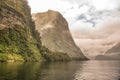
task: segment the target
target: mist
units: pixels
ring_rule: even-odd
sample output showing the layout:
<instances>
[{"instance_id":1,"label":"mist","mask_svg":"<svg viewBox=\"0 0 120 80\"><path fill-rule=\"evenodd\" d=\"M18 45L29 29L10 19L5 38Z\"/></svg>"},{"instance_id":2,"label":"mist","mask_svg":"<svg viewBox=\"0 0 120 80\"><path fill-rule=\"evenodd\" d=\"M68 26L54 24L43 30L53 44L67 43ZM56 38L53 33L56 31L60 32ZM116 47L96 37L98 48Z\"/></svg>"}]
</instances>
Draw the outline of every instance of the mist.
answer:
<instances>
[{"instance_id":1,"label":"mist","mask_svg":"<svg viewBox=\"0 0 120 80\"><path fill-rule=\"evenodd\" d=\"M104 54L104 52L105 52L109 49L115 45L120 42L120 20L110 20L110 22L108 21L109 22L104 22L104 23L96 27L91 30L87 29L89 30L83 29L85 28L80 28L76 30L73 30L72 33L74 40L76 43L81 49L85 54L86 56L90 58L94 58L95 56Z\"/></svg>"}]
</instances>

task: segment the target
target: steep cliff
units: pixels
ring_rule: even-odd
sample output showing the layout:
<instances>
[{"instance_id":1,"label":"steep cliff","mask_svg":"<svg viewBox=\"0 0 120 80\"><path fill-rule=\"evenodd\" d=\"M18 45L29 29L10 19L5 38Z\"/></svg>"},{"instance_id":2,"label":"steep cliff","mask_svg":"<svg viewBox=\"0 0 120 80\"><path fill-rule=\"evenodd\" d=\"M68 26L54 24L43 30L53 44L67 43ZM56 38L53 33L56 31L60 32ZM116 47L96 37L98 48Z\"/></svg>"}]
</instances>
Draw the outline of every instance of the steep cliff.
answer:
<instances>
[{"instance_id":1,"label":"steep cliff","mask_svg":"<svg viewBox=\"0 0 120 80\"><path fill-rule=\"evenodd\" d=\"M44 46L50 50L50 51L55 52L56 52L55 55L60 55L60 53L62 57L63 53L67 55L72 59L81 59L85 60L86 58L81 51L76 45L74 42L68 27L68 24L64 17L59 13L60 12L50 10L47 12L34 14L32 15L33 19L35 22L36 26L36 30L40 33L42 44ZM47 55L49 55L48 53Z\"/></svg>"},{"instance_id":2,"label":"steep cliff","mask_svg":"<svg viewBox=\"0 0 120 80\"><path fill-rule=\"evenodd\" d=\"M41 56L39 48L41 43L39 39L36 39L36 33L37 33L34 28L34 24L31 18L30 9L28 5L27 0L0 0L0 61L37 61L42 60L42 56Z\"/></svg>"},{"instance_id":3,"label":"steep cliff","mask_svg":"<svg viewBox=\"0 0 120 80\"><path fill-rule=\"evenodd\" d=\"M39 20L41 20L39 22L35 20L36 22L36 31L35 29L35 25L33 21L32 20L29 6L27 0L0 0L0 61L40 61L44 60L53 61L61 61L70 60L71 58L76 59L86 59L85 57L80 50L74 43L69 31L67 22L66 21L62 16L60 13L53 11L49 11L46 13L45 14L41 13L41 17L35 17ZM41 40L42 38L42 44L41 42L40 38ZM37 23L41 22L40 23L40 24ZM43 47L42 45L43 43Z\"/></svg>"}]
</instances>

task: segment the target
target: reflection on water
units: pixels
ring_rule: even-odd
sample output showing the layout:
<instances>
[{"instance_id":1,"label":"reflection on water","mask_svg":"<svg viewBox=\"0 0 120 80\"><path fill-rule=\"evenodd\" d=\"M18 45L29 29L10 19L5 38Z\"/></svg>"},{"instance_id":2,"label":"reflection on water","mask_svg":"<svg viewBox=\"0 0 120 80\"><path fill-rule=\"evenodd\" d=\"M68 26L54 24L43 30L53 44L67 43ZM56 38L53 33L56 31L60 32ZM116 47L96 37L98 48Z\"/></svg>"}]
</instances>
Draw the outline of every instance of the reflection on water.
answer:
<instances>
[{"instance_id":1,"label":"reflection on water","mask_svg":"<svg viewBox=\"0 0 120 80\"><path fill-rule=\"evenodd\" d=\"M120 80L120 61L75 61L71 62L64 62L48 63L43 63L45 64L37 63L0 63L0 80Z\"/></svg>"},{"instance_id":2,"label":"reflection on water","mask_svg":"<svg viewBox=\"0 0 120 80\"><path fill-rule=\"evenodd\" d=\"M119 78L120 76L120 71L119 73L120 69L120 62L118 61L87 61L89 62L84 62L82 66L83 66L81 70L80 68L77 72L76 70L75 76L75 80L120 80Z\"/></svg>"},{"instance_id":3,"label":"reflection on water","mask_svg":"<svg viewBox=\"0 0 120 80\"><path fill-rule=\"evenodd\" d=\"M38 80L36 79L37 77L36 72L39 71L40 67L40 64L38 63L0 63L0 80Z\"/></svg>"}]
</instances>

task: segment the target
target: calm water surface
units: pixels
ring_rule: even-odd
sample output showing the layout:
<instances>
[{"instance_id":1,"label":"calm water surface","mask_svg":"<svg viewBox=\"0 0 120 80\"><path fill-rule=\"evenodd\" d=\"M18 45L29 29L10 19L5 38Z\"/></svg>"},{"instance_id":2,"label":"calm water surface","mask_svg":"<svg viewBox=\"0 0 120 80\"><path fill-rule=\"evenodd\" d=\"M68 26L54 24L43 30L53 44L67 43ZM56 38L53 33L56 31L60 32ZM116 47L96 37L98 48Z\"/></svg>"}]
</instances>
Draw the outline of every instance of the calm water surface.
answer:
<instances>
[{"instance_id":1,"label":"calm water surface","mask_svg":"<svg viewBox=\"0 0 120 80\"><path fill-rule=\"evenodd\" d=\"M42 64L40 63L0 63L0 80L120 80L120 61L73 61L71 62L63 62L47 63Z\"/></svg>"}]
</instances>

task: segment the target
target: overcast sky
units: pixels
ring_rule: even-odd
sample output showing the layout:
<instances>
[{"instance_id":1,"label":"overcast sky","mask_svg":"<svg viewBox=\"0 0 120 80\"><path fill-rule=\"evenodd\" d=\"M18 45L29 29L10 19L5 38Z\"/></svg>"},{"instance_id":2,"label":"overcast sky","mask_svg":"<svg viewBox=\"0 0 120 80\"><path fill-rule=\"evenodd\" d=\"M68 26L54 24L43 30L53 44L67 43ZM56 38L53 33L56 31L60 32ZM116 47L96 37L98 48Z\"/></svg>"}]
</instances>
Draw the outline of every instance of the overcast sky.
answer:
<instances>
[{"instance_id":1,"label":"overcast sky","mask_svg":"<svg viewBox=\"0 0 120 80\"><path fill-rule=\"evenodd\" d=\"M87 53L91 55L91 52L93 55L101 52L106 52L104 51L110 48L110 47L114 45L120 41L120 35L119 37L120 29L120 0L53 0L55 1L51 0L28 0L31 7L32 13L43 12L47 11L49 9L59 11L67 20L69 24L69 27L71 31L75 41L80 48ZM96 51L101 50L98 52Z\"/></svg>"}]
</instances>

